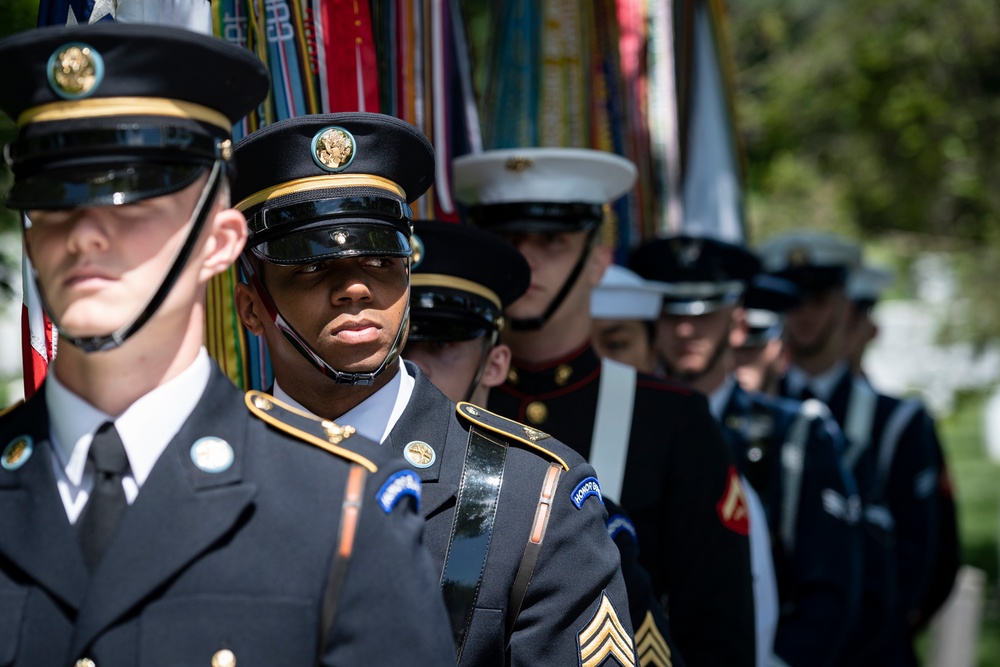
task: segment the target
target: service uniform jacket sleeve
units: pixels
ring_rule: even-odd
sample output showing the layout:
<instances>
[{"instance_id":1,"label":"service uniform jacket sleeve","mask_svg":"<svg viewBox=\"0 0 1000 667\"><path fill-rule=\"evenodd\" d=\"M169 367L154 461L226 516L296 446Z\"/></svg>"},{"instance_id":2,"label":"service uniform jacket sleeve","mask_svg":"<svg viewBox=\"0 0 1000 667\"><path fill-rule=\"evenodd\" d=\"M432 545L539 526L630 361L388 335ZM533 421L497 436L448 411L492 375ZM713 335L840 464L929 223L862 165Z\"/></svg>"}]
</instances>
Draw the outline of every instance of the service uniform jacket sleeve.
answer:
<instances>
[{"instance_id":1,"label":"service uniform jacket sleeve","mask_svg":"<svg viewBox=\"0 0 1000 667\"><path fill-rule=\"evenodd\" d=\"M354 543L355 554L350 560L323 658L323 666L368 665L408 667L414 665L454 665L455 658L446 609L439 593L438 570L421 541L424 521L417 511L419 497L407 496L388 509L384 506L393 500L394 486L400 481L399 471L412 475L400 460L383 464L371 478L361 508L358 531Z\"/></svg>"},{"instance_id":2,"label":"service uniform jacket sleeve","mask_svg":"<svg viewBox=\"0 0 1000 667\"><path fill-rule=\"evenodd\" d=\"M775 653L791 667L835 665L858 619L860 599L862 545L860 519L861 506L855 482L841 461L842 435L832 419L820 416L811 420L804 456L793 545L786 545L776 540L775 559L778 564L779 580L784 575L790 578L783 582L782 609L775 644ZM779 507L794 500L783 496ZM780 522L781 512L775 518Z\"/></svg>"}]
</instances>

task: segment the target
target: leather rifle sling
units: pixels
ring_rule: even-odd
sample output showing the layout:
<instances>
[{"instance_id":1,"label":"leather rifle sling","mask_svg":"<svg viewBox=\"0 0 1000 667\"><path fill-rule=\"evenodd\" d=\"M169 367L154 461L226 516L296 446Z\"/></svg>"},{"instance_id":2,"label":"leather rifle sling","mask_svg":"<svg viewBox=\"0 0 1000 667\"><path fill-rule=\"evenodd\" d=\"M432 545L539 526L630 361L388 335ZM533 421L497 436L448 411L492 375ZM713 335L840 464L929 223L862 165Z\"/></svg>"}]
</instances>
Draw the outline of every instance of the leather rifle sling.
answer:
<instances>
[{"instance_id":1,"label":"leather rifle sling","mask_svg":"<svg viewBox=\"0 0 1000 667\"><path fill-rule=\"evenodd\" d=\"M509 595L505 625L505 646L509 645L515 623L521 608L533 573L538 560L551 512L551 508L563 469L560 465L552 464L547 471L540 494L530 534Z\"/></svg>"},{"instance_id":2,"label":"leather rifle sling","mask_svg":"<svg viewBox=\"0 0 1000 667\"><path fill-rule=\"evenodd\" d=\"M337 550L331 559L331 566L322 602L319 655L322 656L328 638L331 632L339 598L353 550L354 541L358 526L365 487L368 475L367 469L353 463L350 468L341 511L337 546Z\"/></svg>"},{"instance_id":3,"label":"leather rifle sling","mask_svg":"<svg viewBox=\"0 0 1000 667\"><path fill-rule=\"evenodd\" d=\"M473 425L470 430L466 456L457 496L456 508L441 580L442 591L451 622L457 658L459 662L480 590L480 586L492 535L503 478L507 450L507 446L493 440Z\"/></svg>"}]
</instances>

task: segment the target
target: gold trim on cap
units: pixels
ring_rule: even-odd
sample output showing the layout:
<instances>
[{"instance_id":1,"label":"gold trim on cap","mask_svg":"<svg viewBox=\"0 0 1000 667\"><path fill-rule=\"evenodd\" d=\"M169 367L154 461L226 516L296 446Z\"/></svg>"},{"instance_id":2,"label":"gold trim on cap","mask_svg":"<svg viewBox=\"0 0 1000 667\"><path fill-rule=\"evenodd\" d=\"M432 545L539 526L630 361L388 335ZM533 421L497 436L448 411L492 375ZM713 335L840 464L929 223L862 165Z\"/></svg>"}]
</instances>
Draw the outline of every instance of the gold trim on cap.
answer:
<instances>
[{"instance_id":1,"label":"gold trim on cap","mask_svg":"<svg viewBox=\"0 0 1000 667\"><path fill-rule=\"evenodd\" d=\"M241 212L269 200L293 193L332 188L359 187L374 187L389 191L406 200L405 191L396 183L388 179L373 175L361 174L334 174L328 175L307 177L281 183L265 189L247 197L236 204L235 208Z\"/></svg>"},{"instance_id":2,"label":"gold trim on cap","mask_svg":"<svg viewBox=\"0 0 1000 667\"><path fill-rule=\"evenodd\" d=\"M46 104L31 108L21 113L17 120L18 126L22 127L30 123L113 116L134 115L149 115L188 118L205 122L216 126L228 132L232 130L232 124L224 114L199 104L183 101L164 98L130 97L112 97L62 101Z\"/></svg>"},{"instance_id":3,"label":"gold trim on cap","mask_svg":"<svg viewBox=\"0 0 1000 667\"><path fill-rule=\"evenodd\" d=\"M469 292L485 298L502 310L502 304L497 294L491 290L477 283L461 278L445 274L413 273L410 282L411 286L430 287L444 287Z\"/></svg>"}]
</instances>

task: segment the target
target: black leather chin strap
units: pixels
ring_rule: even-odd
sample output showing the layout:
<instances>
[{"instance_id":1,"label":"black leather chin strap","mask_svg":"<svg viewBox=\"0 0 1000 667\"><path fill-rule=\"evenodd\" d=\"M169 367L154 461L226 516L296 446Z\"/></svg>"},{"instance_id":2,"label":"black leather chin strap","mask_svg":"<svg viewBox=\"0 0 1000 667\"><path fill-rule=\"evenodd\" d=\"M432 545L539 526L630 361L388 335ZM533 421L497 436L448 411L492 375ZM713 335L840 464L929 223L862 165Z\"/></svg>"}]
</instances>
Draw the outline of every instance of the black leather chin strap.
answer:
<instances>
[{"instance_id":1,"label":"black leather chin strap","mask_svg":"<svg viewBox=\"0 0 1000 667\"><path fill-rule=\"evenodd\" d=\"M516 331L529 331L541 329L561 305L577 281L594 246L597 229L596 227L589 230L586 243L581 254L562 287L543 314L534 318L511 319L512 329Z\"/></svg>"},{"instance_id":2,"label":"black leather chin strap","mask_svg":"<svg viewBox=\"0 0 1000 667\"><path fill-rule=\"evenodd\" d=\"M179 250L165 278L144 307L134 319L107 335L84 337L74 336L65 330L54 316L46 301L43 290L35 277L41 301L61 339L88 353L114 349L121 345L149 321L166 298L188 261L211 210L222 183L226 168L226 162L220 159L215 161L201 195L192 213L191 228L185 241Z\"/></svg>"}]
</instances>

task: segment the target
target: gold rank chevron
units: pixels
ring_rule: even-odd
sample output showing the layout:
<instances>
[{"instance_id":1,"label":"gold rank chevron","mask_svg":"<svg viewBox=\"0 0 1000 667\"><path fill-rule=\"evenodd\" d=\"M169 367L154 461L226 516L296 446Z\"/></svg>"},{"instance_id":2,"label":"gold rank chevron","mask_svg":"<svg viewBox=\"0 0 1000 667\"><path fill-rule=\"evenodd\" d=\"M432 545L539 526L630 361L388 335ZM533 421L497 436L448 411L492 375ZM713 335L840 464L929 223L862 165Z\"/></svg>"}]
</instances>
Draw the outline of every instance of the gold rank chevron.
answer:
<instances>
[{"instance_id":1,"label":"gold rank chevron","mask_svg":"<svg viewBox=\"0 0 1000 667\"><path fill-rule=\"evenodd\" d=\"M638 647L639 663L640 667L672 667L671 652L664 638L657 627L651 612L647 612L644 621L636 633L636 643Z\"/></svg>"},{"instance_id":2,"label":"gold rank chevron","mask_svg":"<svg viewBox=\"0 0 1000 667\"><path fill-rule=\"evenodd\" d=\"M580 652L581 667L597 667L607 664L615 664L621 667L635 667L635 650L633 640L622 625L610 600L605 591L602 595L601 603L594 617L578 635L578 644ZM609 658L614 660L614 663L605 663Z\"/></svg>"}]
</instances>

